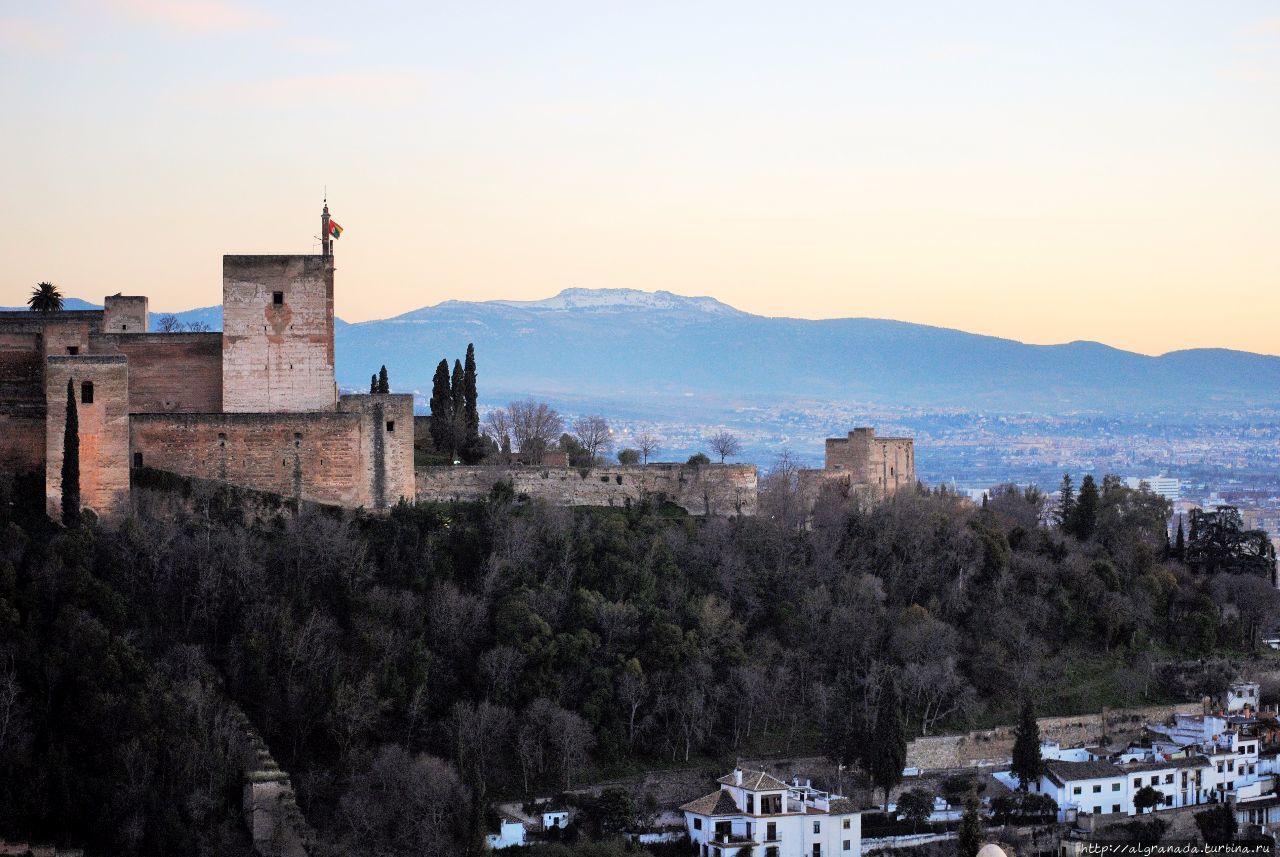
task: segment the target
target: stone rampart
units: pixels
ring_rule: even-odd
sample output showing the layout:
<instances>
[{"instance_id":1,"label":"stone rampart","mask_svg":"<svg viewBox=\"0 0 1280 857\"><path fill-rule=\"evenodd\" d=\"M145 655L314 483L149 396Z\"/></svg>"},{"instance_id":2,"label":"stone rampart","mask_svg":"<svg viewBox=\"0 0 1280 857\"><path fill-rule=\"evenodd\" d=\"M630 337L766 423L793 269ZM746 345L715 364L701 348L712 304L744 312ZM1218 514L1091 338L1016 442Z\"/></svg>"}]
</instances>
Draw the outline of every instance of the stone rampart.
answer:
<instances>
[{"instance_id":1,"label":"stone rampart","mask_svg":"<svg viewBox=\"0 0 1280 857\"><path fill-rule=\"evenodd\" d=\"M415 470L418 501L478 500L487 497L497 482L509 482L516 494L558 505L575 506L622 506L643 500L670 501L694 515L755 515L757 499L757 471L754 465L711 465L650 464L630 466L605 466L582 470L570 467L523 466L478 466L422 467Z\"/></svg>"},{"instance_id":2,"label":"stone rampart","mask_svg":"<svg viewBox=\"0 0 1280 857\"><path fill-rule=\"evenodd\" d=\"M126 355L129 365L129 408L131 413L214 413L222 411L222 335L218 333L130 333L126 334L97 334L90 337L90 352Z\"/></svg>"},{"instance_id":3,"label":"stone rampart","mask_svg":"<svg viewBox=\"0 0 1280 857\"><path fill-rule=\"evenodd\" d=\"M92 509L99 517L110 520L129 509L129 455L128 368L126 357L115 355L80 355L76 356L52 356L48 359L45 383L46 413L46 506L51 519L61 519L62 468L67 401L67 380L72 382L79 428L79 475L81 507Z\"/></svg>"}]
</instances>

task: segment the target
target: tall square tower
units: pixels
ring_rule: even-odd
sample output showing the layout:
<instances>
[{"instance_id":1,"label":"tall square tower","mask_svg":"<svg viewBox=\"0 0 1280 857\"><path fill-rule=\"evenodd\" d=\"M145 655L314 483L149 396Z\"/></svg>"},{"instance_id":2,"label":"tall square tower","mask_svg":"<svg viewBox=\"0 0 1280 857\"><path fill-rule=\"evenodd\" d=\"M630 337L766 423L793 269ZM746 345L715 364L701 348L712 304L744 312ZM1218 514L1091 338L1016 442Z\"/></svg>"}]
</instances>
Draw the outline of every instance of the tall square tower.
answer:
<instances>
[{"instance_id":1,"label":"tall square tower","mask_svg":"<svg viewBox=\"0 0 1280 857\"><path fill-rule=\"evenodd\" d=\"M223 411L232 412L274 413L336 410L337 394L334 363L334 268L332 255L225 255L223 269Z\"/></svg>"}]
</instances>

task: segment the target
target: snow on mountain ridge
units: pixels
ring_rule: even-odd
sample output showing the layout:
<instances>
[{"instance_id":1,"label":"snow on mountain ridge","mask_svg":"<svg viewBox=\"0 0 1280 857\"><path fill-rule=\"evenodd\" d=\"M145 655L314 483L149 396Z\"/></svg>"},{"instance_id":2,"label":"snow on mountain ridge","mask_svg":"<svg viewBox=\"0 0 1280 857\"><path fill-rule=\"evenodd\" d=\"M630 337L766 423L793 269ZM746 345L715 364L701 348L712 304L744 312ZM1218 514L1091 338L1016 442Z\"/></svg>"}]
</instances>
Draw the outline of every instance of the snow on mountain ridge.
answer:
<instances>
[{"instance_id":1,"label":"snow on mountain ridge","mask_svg":"<svg viewBox=\"0 0 1280 857\"><path fill-rule=\"evenodd\" d=\"M610 289L566 288L553 297L534 301L496 300L489 303L517 308L565 310L617 307L654 310L692 310L721 315L743 315L741 311L710 297L691 297L678 295L665 290L648 291L624 288Z\"/></svg>"}]
</instances>

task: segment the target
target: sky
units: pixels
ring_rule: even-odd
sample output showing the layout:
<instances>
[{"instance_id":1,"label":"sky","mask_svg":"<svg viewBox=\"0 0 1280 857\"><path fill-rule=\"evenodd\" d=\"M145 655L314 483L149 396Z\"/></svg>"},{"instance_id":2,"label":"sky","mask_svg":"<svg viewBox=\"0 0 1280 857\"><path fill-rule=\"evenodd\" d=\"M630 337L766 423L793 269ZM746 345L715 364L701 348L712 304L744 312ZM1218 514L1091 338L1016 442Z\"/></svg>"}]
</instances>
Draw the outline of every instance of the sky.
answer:
<instances>
[{"instance_id":1,"label":"sky","mask_svg":"<svg viewBox=\"0 0 1280 857\"><path fill-rule=\"evenodd\" d=\"M152 310L177 311L220 301L222 253L316 253L323 195L345 232L337 245L337 314L350 321L387 317L445 300L540 299L568 287L625 287L709 296L764 316L893 318L1048 344L1087 338L1153 355L1185 347L1228 347L1280 355L1280 2L1042 2L560 2L386 2L266 2L262 0L0 0L4 216L0 237L0 305L20 304L38 280L53 280L67 295L148 294Z\"/></svg>"}]
</instances>

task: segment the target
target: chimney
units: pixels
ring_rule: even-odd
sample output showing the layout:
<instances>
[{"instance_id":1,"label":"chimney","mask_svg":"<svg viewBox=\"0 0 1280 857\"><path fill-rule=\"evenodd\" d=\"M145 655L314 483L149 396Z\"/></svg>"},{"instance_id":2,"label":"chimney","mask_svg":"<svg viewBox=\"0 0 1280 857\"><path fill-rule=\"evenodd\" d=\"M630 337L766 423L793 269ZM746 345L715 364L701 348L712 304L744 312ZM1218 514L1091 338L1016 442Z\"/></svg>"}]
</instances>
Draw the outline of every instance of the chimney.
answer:
<instances>
[{"instance_id":1,"label":"chimney","mask_svg":"<svg viewBox=\"0 0 1280 857\"><path fill-rule=\"evenodd\" d=\"M734 775L735 785L740 786L742 785L742 770L736 766L733 773Z\"/></svg>"}]
</instances>

